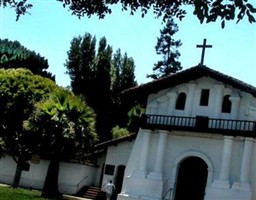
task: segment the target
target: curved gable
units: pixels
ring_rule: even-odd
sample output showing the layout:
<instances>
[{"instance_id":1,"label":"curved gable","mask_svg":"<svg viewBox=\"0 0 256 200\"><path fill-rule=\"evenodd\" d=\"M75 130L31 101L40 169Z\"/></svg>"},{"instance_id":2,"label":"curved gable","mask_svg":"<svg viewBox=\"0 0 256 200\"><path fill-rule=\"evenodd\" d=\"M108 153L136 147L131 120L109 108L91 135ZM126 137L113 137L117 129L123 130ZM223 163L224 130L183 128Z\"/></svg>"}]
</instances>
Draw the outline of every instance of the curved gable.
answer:
<instances>
[{"instance_id":1,"label":"curved gable","mask_svg":"<svg viewBox=\"0 0 256 200\"><path fill-rule=\"evenodd\" d=\"M203 77L210 77L216 80L220 81L224 83L232 86L245 92L249 93L253 96L256 97L256 88L253 86L243 82L237 79L212 69L202 65L197 65L197 66L184 70L175 74L170 75L160 79L155 80L145 84L125 90L123 93L127 95L138 96L147 96L152 93L155 93L159 91L184 83Z\"/></svg>"}]
</instances>

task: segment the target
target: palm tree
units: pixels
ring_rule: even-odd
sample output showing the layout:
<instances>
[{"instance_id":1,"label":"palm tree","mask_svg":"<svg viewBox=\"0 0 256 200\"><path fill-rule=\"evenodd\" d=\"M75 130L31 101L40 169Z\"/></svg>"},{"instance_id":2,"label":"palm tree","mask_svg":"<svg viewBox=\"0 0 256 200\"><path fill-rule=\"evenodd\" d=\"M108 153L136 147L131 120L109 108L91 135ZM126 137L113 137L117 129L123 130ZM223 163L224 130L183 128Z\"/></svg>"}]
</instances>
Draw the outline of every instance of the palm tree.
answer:
<instances>
[{"instance_id":1,"label":"palm tree","mask_svg":"<svg viewBox=\"0 0 256 200\"><path fill-rule=\"evenodd\" d=\"M41 143L39 150L40 155L49 159L50 161L42 193L42 197L54 198L59 196L58 187L58 177L60 161L70 159L75 157L77 152L83 151L83 155L89 150L92 145L97 139L95 131L95 115L92 109L86 105L84 100L76 96L71 92L64 89L58 89L51 94L49 98L36 104L36 109L34 113L26 123L27 128L37 133L40 133Z\"/></svg>"}]
</instances>

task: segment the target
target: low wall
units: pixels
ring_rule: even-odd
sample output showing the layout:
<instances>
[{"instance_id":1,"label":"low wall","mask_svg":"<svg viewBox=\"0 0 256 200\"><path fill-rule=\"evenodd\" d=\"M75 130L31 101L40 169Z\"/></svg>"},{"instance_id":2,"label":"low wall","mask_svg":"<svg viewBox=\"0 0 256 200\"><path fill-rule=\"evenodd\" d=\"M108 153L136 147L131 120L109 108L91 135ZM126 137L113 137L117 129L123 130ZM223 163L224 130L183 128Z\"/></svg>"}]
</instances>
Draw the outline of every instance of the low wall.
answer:
<instances>
[{"instance_id":1,"label":"low wall","mask_svg":"<svg viewBox=\"0 0 256 200\"><path fill-rule=\"evenodd\" d=\"M72 194L76 193L79 189L85 185L94 185L96 180L94 179L97 175L97 168L91 166L78 164L74 163L68 163L60 162L59 181L59 192L67 194ZM30 167L29 171L23 171L20 182L20 186L32 188L37 189L42 189L46 175L49 163L49 161L45 160L41 160L37 163L33 163L29 162L30 163ZM6 156L0 159L0 183L12 184L16 168L16 164L10 156Z\"/></svg>"}]
</instances>

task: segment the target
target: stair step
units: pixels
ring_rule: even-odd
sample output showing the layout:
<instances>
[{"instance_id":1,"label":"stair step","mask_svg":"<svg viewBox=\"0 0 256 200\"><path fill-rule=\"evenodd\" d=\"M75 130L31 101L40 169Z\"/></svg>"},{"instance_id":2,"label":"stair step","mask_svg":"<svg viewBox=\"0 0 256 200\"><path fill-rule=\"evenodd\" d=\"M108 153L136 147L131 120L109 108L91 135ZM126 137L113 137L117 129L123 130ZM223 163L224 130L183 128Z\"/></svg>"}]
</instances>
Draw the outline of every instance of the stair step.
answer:
<instances>
[{"instance_id":1,"label":"stair step","mask_svg":"<svg viewBox=\"0 0 256 200\"><path fill-rule=\"evenodd\" d=\"M100 188L94 187L85 187L83 188L78 192L79 196L89 199L94 200L101 200L105 199L105 196Z\"/></svg>"},{"instance_id":2,"label":"stair step","mask_svg":"<svg viewBox=\"0 0 256 200\"><path fill-rule=\"evenodd\" d=\"M99 194L99 192L91 191L87 191L84 193L89 194L93 194L91 195L97 194L95 195Z\"/></svg>"},{"instance_id":3,"label":"stair step","mask_svg":"<svg viewBox=\"0 0 256 200\"><path fill-rule=\"evenodd\" d=\"M94 194L98 194L100 192L98 191L86 191L86 193Z\"/></svg>"},{"instance_id":4,"label":"stair step","mask_svg":"<svg viewBox=\"0 0 256 200\"><path fill-rule=\"evenodd\" d=\"M87 189L91 189L100 190L100 188L91 186Z\"/></svg>"},{"instance_id":5,"label":"stair step","mask_svg":"<svg viewBox=\"0 0 256 200\"><path fill-rule=\"evenodd\" d=\"M99 189L92 189L88 188L87 191L94 191L99 192L101 190Z\"/></svg>"},{"instance_id":6,"label":"stair step","mask_svg":"<svg viewBox=\"0 0 256 200\"><path fill-rule=\"evenodd\" d=\"M83 196L87 196L94 197L94 198L98 196L98 194L91 194L85 193L87 194L83 194Z\"/></svg>"},{"instance_id":7,"label":"stair step","mask_svg":"<svg viewBox=\"0 0 256 200\"><path fill-rule=\"evenodd\" d=\"M87 199L96 200L97 198L96 197L86 196L88 195L83 195L82 197Z\"/></svg>"},{"instance_id":8,"label":"stair step","mask_svg":"<svg viewBox=\"0 0 256 200\"><path fill-rule=\"evenodd\" d=\"M85 192L89 192L96 193L100 192L100 190L91 190L89 189Z\"/></svg>"}]
</instances>

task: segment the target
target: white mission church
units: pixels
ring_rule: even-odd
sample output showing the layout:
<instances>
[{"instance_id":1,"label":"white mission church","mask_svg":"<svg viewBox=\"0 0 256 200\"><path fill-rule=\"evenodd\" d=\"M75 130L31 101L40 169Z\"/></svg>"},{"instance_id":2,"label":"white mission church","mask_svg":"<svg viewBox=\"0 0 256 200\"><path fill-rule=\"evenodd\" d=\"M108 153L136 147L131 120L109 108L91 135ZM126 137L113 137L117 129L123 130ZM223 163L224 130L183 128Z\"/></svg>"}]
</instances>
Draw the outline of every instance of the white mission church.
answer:
<instances>
[{"instance_id":1,"label":"white mission church","mask_svg":"<svg viewBox=\"0 0 256 200\"><path fill-rule=\"evenodd\" d=\"M59 187L61 192L73 194L85 185L91 185L103 187L107 180L112 179L117 187L117 200L158 200L162 199L169 200L256 200L256 194L256 88L239 80L199 64L199 65L169 76L127 90L126 94L131 96L142 95L147 96L146 112L142 119L141 128L137 134L106 142L98 145L96 165L82 165L67 163L62 163L60 170ZM35 161L31 160L29 171L22 172L21 185L28 187L42 188L47 168L49 162L41 160ZM0 158L0 183L12 183L15 168L15 164L9 157Z\"/></svg>"},{"instance_id":2,"label":"white mission church","mask_svg":"<svg viewBox=\"0 0 256 200\"><path fill-rule=\"evenodd\" d=\"M146 111L143 122L132 148L126 167L122 189L117 200L158 199L165 199L184 200L188 199L203 200L249 200L256 199L256 153L256 144L254 138L256 134L255 124L256 120L256 88L247 84L202 65L199 65L169 76L128 90L132 95L148 95Z\"/></svg>"}]
</instances>

